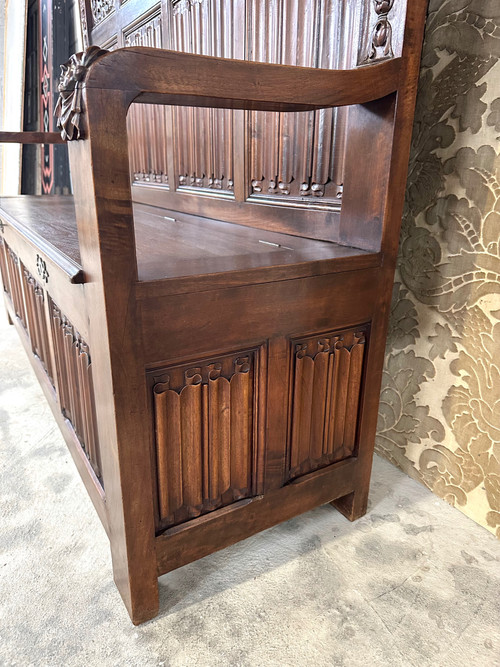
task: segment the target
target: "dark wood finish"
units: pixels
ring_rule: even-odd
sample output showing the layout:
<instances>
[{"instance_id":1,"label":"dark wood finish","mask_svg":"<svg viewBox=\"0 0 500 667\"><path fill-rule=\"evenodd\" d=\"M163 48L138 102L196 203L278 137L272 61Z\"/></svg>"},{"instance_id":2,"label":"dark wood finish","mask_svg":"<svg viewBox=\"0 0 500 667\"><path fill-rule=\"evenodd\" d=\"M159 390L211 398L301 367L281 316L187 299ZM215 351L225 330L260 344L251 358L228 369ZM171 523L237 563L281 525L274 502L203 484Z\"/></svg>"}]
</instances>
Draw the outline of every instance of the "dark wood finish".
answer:
<instances>
[{"instance_id":1,"label":"dark wood finish","mask_svg":"<svg viewBox=\"0 0 500 667\"><path fill-rule=\"evenodd\" d=\"M290 416L291 414L288 477L292 479L353 455L355 448L366 331L361 327L353 331L317 336L300 341L292 339L293 359L293 376L290 384L291 396Z\"/></svg>"},{"instance_id":2,"label":"dark wood finish","mask_svg":"<svg viewBox=\"0 0 500 667\"><path fill-rule=\"evenodd\" d=\"M392 2L369 4L357 18L364 27L354 69L327 70L231 60L145 48L158 16L165 17L165 5L128 0L125 4L86 3L91 39L108 34L108 45L142 44L114 52L88 51L71 62L62 87L61 124L67 136L75 199L1 199L0 265L8 314L16 325L88 489L109 533L115 581L134 623L151 619L158 611L157 576L320 504L331 502L352 521L366 511L384 349L401 214L426 2L408 3L406 19L392 16ZM131 164L156 164L151 174L163 175L165 160L179 172L205 168L198 151L212 148L194 128L182 136L193 142L189 159L161 153L188 119L207 118L224 151L221 129L230 127L229 117L208 108L315 113L338 105L352 105L344 121L346 152L342 152L343 194L341 211L328 212L315 230L317 206L278 210L241 187L249 173L234 163L238 188L219 197L189 195L169 179L159 185L170 189L170 209L132 203ZM146 157L137 143L129 155L126 134L146 116L152 124L164 122L162 145L154 144ZM307 154L308 124L281 116L277 137L293 136ZM270 159L279 166L280 184L291 184L290 150L283 145ZM146 106L143 116L126 115L132 103L195 106L192 115ZM77 126L68 126L67 101L74 92L83 103ZM244 116L233 115L232 131L236 132Z\"/></svg>"}]
</instances>

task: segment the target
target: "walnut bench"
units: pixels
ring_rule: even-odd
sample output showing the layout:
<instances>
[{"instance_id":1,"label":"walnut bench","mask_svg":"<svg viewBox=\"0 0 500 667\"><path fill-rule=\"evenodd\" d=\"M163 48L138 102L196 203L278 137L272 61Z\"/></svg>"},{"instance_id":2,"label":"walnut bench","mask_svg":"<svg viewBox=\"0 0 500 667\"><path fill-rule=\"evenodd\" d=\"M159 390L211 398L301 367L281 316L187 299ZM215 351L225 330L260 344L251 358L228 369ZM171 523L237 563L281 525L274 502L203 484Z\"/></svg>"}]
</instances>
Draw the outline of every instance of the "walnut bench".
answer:
<instances>
[{"instance_id":1,"label":"walnut bench","mask_svg":"<svg viewBox=\"0 0 500 667\"><path fill-rule=\"evenodd\" d=\"M66 68L61 86L60 125L68 142L74 197L5 197L0 199L0 265L6 309L25 347L90 496L110 538L115 581L135 624L158 614L158 576L328 501L352 521L366 511L388 315L403 201L425 7L423 2L408 3L402 56L350 70L319 70L227 60L138 47L106 52L91 47ZM309 226L306 212L302 231L289 232L252 214L234 221L203 215L203 201L196 211L173 210L132 201L125 115L132 102L291 112L350 104L342 210L329 218L329 239L320 239ZM1 141L60 141L56 136L1 133ZM81 115L71 115L71 99L76 90L81 98Z\"/></svg>"}]
</instances>

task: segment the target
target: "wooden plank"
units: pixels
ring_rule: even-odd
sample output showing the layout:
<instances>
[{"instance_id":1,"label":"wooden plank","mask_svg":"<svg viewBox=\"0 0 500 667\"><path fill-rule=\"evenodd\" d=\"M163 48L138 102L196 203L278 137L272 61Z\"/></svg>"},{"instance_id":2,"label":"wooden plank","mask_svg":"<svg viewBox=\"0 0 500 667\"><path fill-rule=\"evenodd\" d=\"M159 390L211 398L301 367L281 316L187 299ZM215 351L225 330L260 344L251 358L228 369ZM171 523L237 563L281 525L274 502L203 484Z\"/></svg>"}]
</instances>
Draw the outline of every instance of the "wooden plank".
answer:
<instances>
[{"instance_id":1,"label":"wooden plank","mask_svg":"<svg viewBox=\"0 0 500 667\"><path fill-rule=\"evenodd\" d=\"M148 343L145 353L145 364L154 364L161 360L205 353L210 354L223 343L227 350L251 347L267 339L319 331L333 331L366 323L372 319L379 299L379 273L376 268L300 279L224 288L209 291L165 296L161 298L147 298L142 301L142 336ZM252 304L251 308L244 307L245 317L238 317L244 304Z\"/></svg>"},{"instance_id":2,"label":"wooden plank","mask_svg":"<svg viewBox=\"0 0 500 667\"><path fill-rule=\"evenodd\" d=\"M134 623L139 623L153 617L158 612L158 590L155 569L153 478L150 446L153 423L148 408L143 359L142 340L137 334L138 307L134 291L137 276L132 205L130 195L130 178L126 137L126 118L127 102L120 93L103 94L96 90L87 92L86 118L88 134L85 140L69 142L69 155L75 199L75 207L82 264L87 280L85 298L88 310L92 315L89 319L89 342L92 352L93 378L103 479L110 530L114 579Z\"/></svg>"},{"instance_id":3,"label":"wooden plank","mask_svg":"<svg viewBox=\"0 0 500 667\"><path fill-rule=\"evenodd\" d=\"M292 272L297 271L297 265L313 261L316 272L337 270L332 266L320 264L323 260L349 260L344 266L351 266L355 261L374 263L367 252L348 246L261 229L143 205L135 205L134 210L135 236L137 247L138 274L141 281L156 281L161 279L239 271L251 272L260 269L280 270L288 266ZM0 199L0 217L6 221L5 231L14 230L66 274L72 283L84 281L84 277L75 218L74 199L68 196L38 197L34 195Z\"/></svg>"}]
</instances>

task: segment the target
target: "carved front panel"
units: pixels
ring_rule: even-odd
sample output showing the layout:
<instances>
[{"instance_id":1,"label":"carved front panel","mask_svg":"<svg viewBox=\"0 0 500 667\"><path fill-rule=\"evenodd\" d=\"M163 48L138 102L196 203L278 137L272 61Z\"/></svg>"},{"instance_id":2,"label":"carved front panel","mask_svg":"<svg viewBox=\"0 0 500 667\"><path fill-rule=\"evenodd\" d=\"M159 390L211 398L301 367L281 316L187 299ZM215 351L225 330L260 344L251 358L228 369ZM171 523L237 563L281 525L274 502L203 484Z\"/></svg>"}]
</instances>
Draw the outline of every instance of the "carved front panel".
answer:
<instances>
[{"instance_id":1,"label":"carved front panel","mask_svg":"<svg viewBox=\"0 0 500 667\"><path fill-rule=\"evenodd\" d=\"M94 396L91 359L88 345L56 305L50 301L52 334L56 367L59 403L62 413L71 424L83 450L89 462L97 477L101 481L101 469L100 452L96 424L95 401Z\"/></svg>"},{"instance_id":2,"label":"carved front panel","mask_svg":"<svg viewBox=\"0 0 500 667\"><path fill-rule=\"evenodd\" d=\"M293 341L293 373L290 416L289 478L294 478L353 455L355 448L365 346L365 328L335 333Z\"/></svg>"},{"instance_id":3,"label":"carved front panel","mask_svg":"<svg viewBox=\"0 0 500 667\"><path fill-rule=\"evenodd\" d=\"M49 334L44 304L45 296L43 288L24 266L22 266L24 289L28 328L29 335L33 353L39 358L52 384L54 385L54 375L52 367L52 361L50 349Z\"/></svg>"},{"instance_id":4,"label":"carved front panel","mask_svg":"<svg viewBox=\"0 0 500 667\"><path fill-rule=\"evenodd\" d=\"M10 289L9 285L7 265L6 254L6 245L2 237L0 237L0 270L4 292L10 295Z\"/></svg>"},{"instance_id":5,"label":"carved front panel","mask_svg":"<svg viewBox=\"0 0 500 667\"><path fill-rule=\"evenodd\" d=\"M180 523L241 499L255 495L257 482L257 423L256 406L257 352L253 350L201 362L169 368L162 374L154 374L152 387L154 408L159 516L161 528Z\"/></svg>"},{"instance_id":6,"label":"carved front panel","mask_svg":"<svg viewBox=\"0 0 500 667\"><path fill-rule=\"evenodd\" d=\"M20 262L18 257L10 247L5 243L6 274L9 278L5 279L8 284L7 292L10 294L15 313L20 320L25 330L27 326L26 322L27 320L22 288Z\"/></svg>"}]
</instances>

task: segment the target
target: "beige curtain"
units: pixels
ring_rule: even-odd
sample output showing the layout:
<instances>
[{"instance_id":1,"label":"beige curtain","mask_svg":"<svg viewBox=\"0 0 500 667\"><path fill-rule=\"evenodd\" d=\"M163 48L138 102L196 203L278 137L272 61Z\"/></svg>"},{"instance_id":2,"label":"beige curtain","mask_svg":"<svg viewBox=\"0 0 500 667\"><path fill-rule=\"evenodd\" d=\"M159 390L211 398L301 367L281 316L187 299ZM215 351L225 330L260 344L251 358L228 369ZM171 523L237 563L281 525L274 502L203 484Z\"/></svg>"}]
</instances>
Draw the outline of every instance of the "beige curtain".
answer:
<instances>
[{"instance_id":1,"label":"beige curtain","mask_svg":"<svg viewBox=\"0 0 500 667\"><path fill-rule=\"evenodd\" d=\"M427 22L399 258L382 390L376 450L500 538L500 9L499 0L431 0Z\"/></svg>"}]
</instances>

